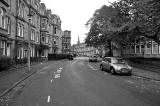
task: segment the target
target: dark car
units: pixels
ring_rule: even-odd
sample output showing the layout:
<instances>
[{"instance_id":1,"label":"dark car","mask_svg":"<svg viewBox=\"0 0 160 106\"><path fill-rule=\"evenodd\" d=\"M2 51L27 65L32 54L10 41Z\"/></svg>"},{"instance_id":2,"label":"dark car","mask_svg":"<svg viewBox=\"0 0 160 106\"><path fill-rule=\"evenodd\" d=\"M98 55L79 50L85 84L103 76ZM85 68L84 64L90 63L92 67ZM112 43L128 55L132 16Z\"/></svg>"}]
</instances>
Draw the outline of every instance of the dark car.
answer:
<instances>
[{"instance_id":1,"label":"dark car","mask_svg":"<svg viewBox=\"0 0 160 106\"><path fill-rule=\"evenodd\" d=\"M89 62L97 62L98 60L97 56L95 55L93 55L89 57Z\"/></svg>"},{"instance_id":2,"label":"dark car","mask_svg":"<svg viewBox=\"0 0 160 106\"><path fill-rule=\"evenodd\" d=\"M73 55L69 55L68 58L69 60L73 60Z\"/></svg>"},{"instance_id":3,"label":"dark car","mask_svg":"<svg viewBox=\"0 0 160 106\"><path fill-rule=\"evenodd\" d=\"M103 57L101 64L100 62L100 66L101 70L109 70L109 72L111 72L113 74L126 74L131 75L132 71L132 67L127 64L122 58L110 57L105 57L104 59Z\"/></svg>"}]
</instances>

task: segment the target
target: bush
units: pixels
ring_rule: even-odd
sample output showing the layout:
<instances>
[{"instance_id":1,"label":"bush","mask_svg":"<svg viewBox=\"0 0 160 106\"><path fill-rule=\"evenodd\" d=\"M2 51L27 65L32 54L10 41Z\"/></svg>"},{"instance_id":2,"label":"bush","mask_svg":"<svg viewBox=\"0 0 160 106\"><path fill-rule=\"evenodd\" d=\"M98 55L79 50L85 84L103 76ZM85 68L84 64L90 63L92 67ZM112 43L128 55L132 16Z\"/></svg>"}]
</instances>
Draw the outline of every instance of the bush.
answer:
<instances>
[{"instance_id":1,"label":"bush","mask_svg":"<svg viewBox=\"0 0 160 106\"><path fill-rule=\"evenodd\" d=\"M9 69L13 64L13 62L11 58L6 56L0 56L0 70L2 70Z\"/></svg>"}]
</instances>

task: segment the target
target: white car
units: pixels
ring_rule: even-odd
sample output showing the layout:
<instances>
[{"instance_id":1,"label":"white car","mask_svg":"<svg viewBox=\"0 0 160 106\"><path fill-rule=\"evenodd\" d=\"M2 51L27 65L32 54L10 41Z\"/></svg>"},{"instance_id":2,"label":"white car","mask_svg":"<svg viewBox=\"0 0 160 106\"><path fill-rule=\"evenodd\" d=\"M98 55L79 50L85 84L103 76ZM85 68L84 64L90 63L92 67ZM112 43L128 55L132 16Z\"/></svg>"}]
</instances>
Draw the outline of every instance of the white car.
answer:
<instances>
[{"instance_id":1,"label":"white car","mask_svg":"<svg viewBox=\"0 0 160 106\"><path fill-rule=\"evenodd\" d=\"M131 75L132 73L132 67L127 64L122 58L110 57L105 57L104 59L103 57L101 64L100 62L100 66L101 70L108 70L112 73L110 74L126 74Z\"/></svg>"}]
</instances>

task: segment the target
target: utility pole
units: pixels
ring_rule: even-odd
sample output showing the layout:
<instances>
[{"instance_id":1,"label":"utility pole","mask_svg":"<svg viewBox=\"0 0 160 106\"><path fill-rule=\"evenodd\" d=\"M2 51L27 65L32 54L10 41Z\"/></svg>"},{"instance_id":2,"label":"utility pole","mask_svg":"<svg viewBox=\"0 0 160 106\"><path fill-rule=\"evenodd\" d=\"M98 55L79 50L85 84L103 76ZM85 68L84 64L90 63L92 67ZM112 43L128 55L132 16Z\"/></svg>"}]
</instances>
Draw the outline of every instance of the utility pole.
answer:
<instances>
[{"instance_id":1,"label":"utility pole","mask_svg":"<svg viewBox=\"0 0 160 106\"><path fill-rule=\"evenodd\" d=\"M31 71L31 65L30 62L31 64L30 60L31 54L30 52L31 48L30 44L31 34L31 24L30 26L31 22L31 18L36 14L32 11L31 12L31 7L29 5L29 9L28 20L29 21L28 25L29 31L28 29L29 32L28 33L29 37L28 42L28 71Z\"/></svg>"}]
</instances>

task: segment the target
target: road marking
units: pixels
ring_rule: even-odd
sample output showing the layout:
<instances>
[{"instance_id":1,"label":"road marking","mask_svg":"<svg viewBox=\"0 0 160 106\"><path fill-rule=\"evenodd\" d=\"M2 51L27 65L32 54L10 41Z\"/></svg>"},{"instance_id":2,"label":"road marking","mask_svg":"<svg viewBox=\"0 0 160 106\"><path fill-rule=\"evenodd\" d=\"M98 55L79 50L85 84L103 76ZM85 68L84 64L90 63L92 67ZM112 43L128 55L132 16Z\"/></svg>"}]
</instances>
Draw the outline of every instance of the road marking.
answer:
<instances>
[{"instance_id":1,"label":"road marking","mask_svg":"<svg viewBox=\"0 0 160 106\"><path fill-rule=\"evenodd\" d=\"M47 101L49 104L50 100L50 96L49 95Z\"/></svg>"},{"instance_id":2,"label":"road marking","mask_svg":"<svg viewBox=\"0 0 160 106\"><path fill-rule=\"evenodd\" d=\"M50 66L45 66L47 67L42 68L42 70L46 69Z\"/></svg>"},{"instance_id":3,"label":"road marking","mask_svg":"<svg viewBox=\"0 0 160 106\"><path fill-rule=\"evenodd\" d=\"M56 74L57 73L61 73L63 71L61 70L57 70Z\"/></svg>"},{"instance_id":4,"label":"road marking","mask_svg":"<svg viewBox=\"0 0 160 106\"><path fill-rule=\"evenodd\" d=\"M109 73L105 72L104 75L107 75Z\"/></svg>"},{"instance_id":5,"label":"road marking","mask_svg":"<svg viewBox=\"0 0 160 106\"><path fill-rule=\"evenodd\" d=\"M53 78L51 81L52 84L53 80Z\"/></svg>"},{"instance_id":6,"label":"road marking","mask_svg":"<svg viewBox=\"0 0 160 106\"><path fill-rule=\"evenodd\" d=\"M58 69L62 70L64 68L61 67Z\"/></svg>"},{"instance_id":7,"label":"road marking","mask_svg":"<svg viewBox=\"0 0 160 106\"><path fill-rule=\"evenodd\" d=\"M129 83L131 84L134 84L134 82L127 80L125 81Z\"/></svg>"},{"instance_id":8,"label":"road marking","mask_svg":"<svg viewBox=\"0 0 160 106\"><path fill-rule=\"evenodd\" d=\"M87 65L93 70L99 70L97 69L96 69L89 64Z\"/></svg>"},{"instance_id":9,"label":"road marking","mask_svg":"<svg viewBox=\"0 0 160 106\"><path fill-rule=\"evenodd\" d=\"M60 78L60 74L55 74L55 78Z\"/></svg>"},{"instance_id":10,"label":"road marking","mask_svg":"<svg viewBox=\"0 0 160 106\"><path fill-rule=\"evenodd\" d=\"M87 65L91 68L94 68L89 64Z\"/></svg>"}]
</instances>

